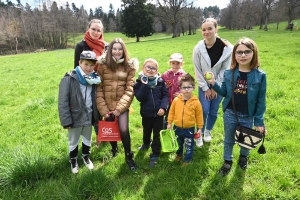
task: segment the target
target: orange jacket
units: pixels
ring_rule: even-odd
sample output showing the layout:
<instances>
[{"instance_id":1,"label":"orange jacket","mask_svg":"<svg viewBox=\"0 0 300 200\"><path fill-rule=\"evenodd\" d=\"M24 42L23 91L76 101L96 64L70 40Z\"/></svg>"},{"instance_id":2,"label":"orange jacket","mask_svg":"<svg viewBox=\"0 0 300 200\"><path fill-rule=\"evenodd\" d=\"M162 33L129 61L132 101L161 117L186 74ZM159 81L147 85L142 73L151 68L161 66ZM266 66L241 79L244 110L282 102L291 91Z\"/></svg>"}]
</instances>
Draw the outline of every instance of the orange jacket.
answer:
<instances>
[{"instance_id":1,"label":"orange jacket","mask_svg":"<svg viewBox=\"0 0 300 200\"><path fill-rule=\"evenodd\" d=\"M168 123L170 123L174 122L175 125L181 128L189 128L194 127L196 123L198 128L202 128L203 126L203 114L202 107L198 98L194 95L189 99L185 102L182 96L182 94L179 95L179 96L174 99L171 105L171 106L168 117Z\"/></svg>"}]
</instances>

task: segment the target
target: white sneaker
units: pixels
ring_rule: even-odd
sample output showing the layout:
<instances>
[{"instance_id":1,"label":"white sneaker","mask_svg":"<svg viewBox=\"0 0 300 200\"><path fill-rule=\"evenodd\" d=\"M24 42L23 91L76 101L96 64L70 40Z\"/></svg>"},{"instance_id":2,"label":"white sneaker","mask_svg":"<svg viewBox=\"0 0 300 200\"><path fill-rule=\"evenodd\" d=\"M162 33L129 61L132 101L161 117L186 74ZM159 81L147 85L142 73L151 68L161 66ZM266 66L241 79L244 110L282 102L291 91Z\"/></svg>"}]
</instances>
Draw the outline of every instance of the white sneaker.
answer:
<instances>
[{"instance_id":1,"label":"white sneaker","mask_svg":"<svg viewBox=\"0 0 300 200\"><path fill-rule=\"evenodd\" d=\"M69 160L71 161L69 161L71 165L71 170L73 174L77 174L79 170L79 165L78 167L77 159L75 158L71 159Z\"/></svg>"},{"instance_id":2,"label":"white sneaker","mask_svg":"<svg viewBox=\"0 0 300 200\"><path fill-rule=\"evenodd\" d=\"M200 148L203 146L202 136L200 136L200 137L196 139L196 145L199 149Z\"/></svg>"},{"instance_id":3,"label":"white sneaker","mask_svg":"<svg viewBox=\"0 0 300 200\"><path fill-rule=\"evenodd\" d=\"M204 140L203 138L204 142L210 142L211 140L211 132L207 130L205 130L204 133Z\"/></svg>"},{"instance_id":4,"label":"white sneaker","mask_svg":"<svg viewBox=\"0 0 300 200\"><path fill-rule=\"evenodd\" d=\"M83 156L82 158L84 163L88 168L88 169L92 170L94 167L94 166L91 160L90 161L88 154L87 156Z\"/></svg>"}]
</instances>

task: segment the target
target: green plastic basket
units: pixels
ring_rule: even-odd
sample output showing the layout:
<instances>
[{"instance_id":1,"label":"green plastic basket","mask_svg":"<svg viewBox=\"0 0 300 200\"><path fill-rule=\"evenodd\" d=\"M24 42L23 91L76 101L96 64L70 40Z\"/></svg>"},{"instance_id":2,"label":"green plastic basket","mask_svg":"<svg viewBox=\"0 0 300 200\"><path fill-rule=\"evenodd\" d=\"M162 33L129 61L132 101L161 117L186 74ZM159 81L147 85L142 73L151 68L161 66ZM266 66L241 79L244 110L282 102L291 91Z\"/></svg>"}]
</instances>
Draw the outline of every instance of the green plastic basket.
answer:
<instances>
[{"instance_id":1,"label":"green plastic basket","mask_svg":"<svg viewBox=\"0 0 300 200\"><path fill-rule=\"evenodd\" d=\"M178 150L178 146L177 139L173 130L161 130L160 133L160 139L162 148L162 152L173 152L177 150Z\"/></svg>"}]
</instances>

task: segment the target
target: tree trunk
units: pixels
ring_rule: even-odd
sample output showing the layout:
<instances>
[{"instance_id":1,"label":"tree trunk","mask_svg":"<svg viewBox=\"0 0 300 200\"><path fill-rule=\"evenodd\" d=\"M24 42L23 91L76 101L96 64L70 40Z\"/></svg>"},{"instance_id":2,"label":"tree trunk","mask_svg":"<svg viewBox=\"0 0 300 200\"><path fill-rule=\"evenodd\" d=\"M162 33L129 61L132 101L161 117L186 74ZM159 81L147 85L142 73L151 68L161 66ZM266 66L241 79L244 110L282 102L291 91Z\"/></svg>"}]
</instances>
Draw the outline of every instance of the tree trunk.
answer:
<instances>
[{"instance_id":1,"label":"tree trunk","mask_svg":"<svg viewBox=\"0 0 300 200\"><path fill-rule=\"evenodd\" d=\"M136 42L140 42L140 37L138 36L136 36Z\"/></svg>"},{"instance_id":2,"label":"tree trunk","mask_svg":"<svg viewBox=\"0 0 300 200\"><path fill-rule=\"evenodd\" d=\"M16 54L18 54L18 40L16 36L15 41L16 39L16 45L15 50L16 48Z\"/></svg>"}]
</instances>

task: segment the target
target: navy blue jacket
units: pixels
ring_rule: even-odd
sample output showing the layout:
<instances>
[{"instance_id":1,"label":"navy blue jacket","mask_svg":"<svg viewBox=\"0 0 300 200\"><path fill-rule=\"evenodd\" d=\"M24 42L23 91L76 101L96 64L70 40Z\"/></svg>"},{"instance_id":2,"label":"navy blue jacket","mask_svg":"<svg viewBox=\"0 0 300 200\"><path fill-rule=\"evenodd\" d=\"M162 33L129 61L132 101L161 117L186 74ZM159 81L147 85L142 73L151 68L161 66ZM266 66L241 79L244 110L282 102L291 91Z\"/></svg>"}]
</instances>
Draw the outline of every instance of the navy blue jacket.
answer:
<instances>
[{"instance_id":1,"label":"navy blue jacket","mask_svg":"<svg viewBox=\"0 0 300 200\"><path fill-rule=\"evenodd\" d=\"M169 105L169 95L165 83L161 77L159 77L157 81L157 85L153 88L151 88L147 85L142 83L138 78L134 86L134 91L136 99L140 102L140 113L142 117L155 117L159 116L157 114L159 109L162 108L166 111Z\"/></svg>"}]
</instances>

